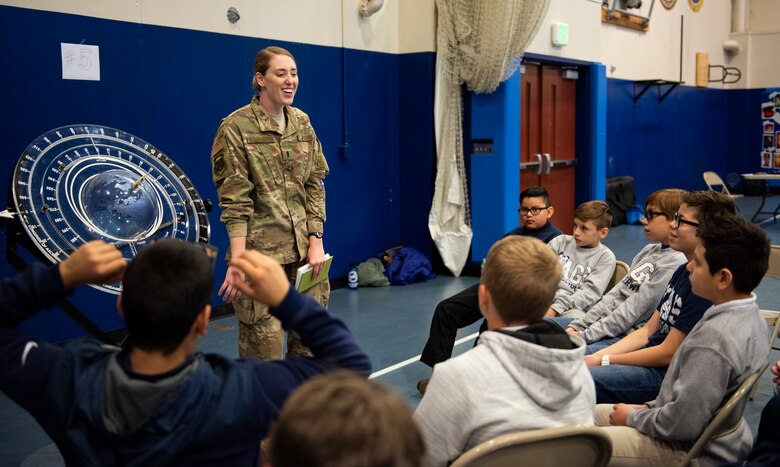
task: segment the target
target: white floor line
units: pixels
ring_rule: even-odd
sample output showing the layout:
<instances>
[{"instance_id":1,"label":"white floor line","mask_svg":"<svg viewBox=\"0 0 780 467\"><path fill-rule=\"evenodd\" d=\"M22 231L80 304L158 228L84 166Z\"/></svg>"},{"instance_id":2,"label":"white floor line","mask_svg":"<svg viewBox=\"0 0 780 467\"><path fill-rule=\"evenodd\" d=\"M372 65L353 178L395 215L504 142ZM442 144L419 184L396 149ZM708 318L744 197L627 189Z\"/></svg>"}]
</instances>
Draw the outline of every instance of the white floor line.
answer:
<instances>
[{"instance_id":1,"label":"white floor line","mask_svg":"<svg viewBox=\"0 0 780 467\"><path fill-rule=\"evenodd\" d=\"M768 222L773 221L775 220L777 216L773 216L769 218L757 223L757 225L761 226L762 225Z\"/></svg>"},{"instance_id":2,"label":"white floor line","mask_svg":"<svg viewBox=\"0 0 780 467\"><path fill-rule=\"evenodd\" d=\"M373 379L401 368L417 361L421 358L421 354L383 369L375 372L370 375L368 379ZM468 341L477 337L479 333L474 333L470 335L462 338L455 341L454 345L456 346Z\"/></svg>"}]
</instances>

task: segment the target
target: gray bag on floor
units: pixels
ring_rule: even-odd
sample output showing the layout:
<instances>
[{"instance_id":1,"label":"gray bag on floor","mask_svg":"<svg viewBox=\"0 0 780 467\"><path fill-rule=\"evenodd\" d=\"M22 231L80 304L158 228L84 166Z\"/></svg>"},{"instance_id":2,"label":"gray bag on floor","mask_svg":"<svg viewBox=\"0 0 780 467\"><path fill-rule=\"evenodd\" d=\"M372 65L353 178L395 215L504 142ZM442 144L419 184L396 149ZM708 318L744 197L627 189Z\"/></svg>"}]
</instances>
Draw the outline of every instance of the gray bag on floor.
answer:
<instances>
[{"instance_id":1,"label":"gray bag on floor","mask_svg":"<svg viewBox=\"0 0 780 467\"><path fill-rule=\"evenodd\" d=\"M360 287L364 287L368 286L373 287L390 286L390 282L384 273L385 268L382 262L376 258L371 258L357 266L358 274L358 284Z\"/></svg>"}]
</instances>

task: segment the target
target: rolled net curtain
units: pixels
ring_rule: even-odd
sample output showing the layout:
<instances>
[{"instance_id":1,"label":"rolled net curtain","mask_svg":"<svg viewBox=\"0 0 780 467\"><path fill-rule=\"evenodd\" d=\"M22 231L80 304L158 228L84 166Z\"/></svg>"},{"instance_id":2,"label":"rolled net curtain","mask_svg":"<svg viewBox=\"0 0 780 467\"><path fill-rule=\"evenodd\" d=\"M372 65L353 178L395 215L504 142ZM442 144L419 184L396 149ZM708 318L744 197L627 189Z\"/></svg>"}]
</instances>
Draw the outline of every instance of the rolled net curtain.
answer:
<instances>
[{"instance_id":1,"label":"rolled net curtain","mask_svg":"<svg viewBox=\"0 0 780 467\"><path fill-rule=\"evenodd\" d=\"M467 259L472 237L471 221L464 161L462 125L462 99L461 86L465 83L470 91L489 94L517 70L521 55L536 33L549 6L550 0L436 0L438 14L437 37L437 51L434 105L435 133L437 153L437 168L433 201L429 216L429 230L446 267L456 276L460 275Z\"/></svg>"}]
</instances>

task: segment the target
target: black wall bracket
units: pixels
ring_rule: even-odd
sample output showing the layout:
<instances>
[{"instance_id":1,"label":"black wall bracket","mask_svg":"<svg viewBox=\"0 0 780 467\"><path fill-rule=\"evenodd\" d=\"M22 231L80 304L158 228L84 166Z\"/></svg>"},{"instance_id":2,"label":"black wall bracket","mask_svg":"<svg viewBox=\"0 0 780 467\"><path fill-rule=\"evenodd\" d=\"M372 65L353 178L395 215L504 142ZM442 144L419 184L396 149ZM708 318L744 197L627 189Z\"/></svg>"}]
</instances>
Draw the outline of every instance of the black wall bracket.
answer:
<instances>
[{"instance_id":1,"label":"black wall bracket","mask_svg":"<svg viewBox=\"0 0 780 467\"><path fill-rule=\"evenodd\" d=\"M633 100L635 105L639 98L644 94L645 94L650 87L655 86L658 90L658 103L660 103L678 86L685 83L678 81L670 81L658 79L653 79L651 80L640 80L634 82L633 93ZM668 86L665 91L662 92L662 86Z\"/></svg>"}]
</instances>

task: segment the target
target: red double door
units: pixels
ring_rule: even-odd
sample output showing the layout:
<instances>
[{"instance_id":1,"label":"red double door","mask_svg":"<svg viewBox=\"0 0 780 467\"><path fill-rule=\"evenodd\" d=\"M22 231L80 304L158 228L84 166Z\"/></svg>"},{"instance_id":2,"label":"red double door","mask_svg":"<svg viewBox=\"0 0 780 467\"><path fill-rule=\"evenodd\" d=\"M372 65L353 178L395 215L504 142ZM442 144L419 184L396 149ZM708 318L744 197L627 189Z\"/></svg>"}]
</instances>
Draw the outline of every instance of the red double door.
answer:
<instances>
[{"instance_id":1,"label":"red double door","mask_svg":"<svg viewBox=\"0 0 780 467\"><path fill-rule=\"evenodd\" d=\"M570 234L573 227L573 215L575 207L575 173L577 161L575 151L576 79L564 79L564 71L560 66L526 63L521 80L521 117L520 186L522 190L535 185L543 185L550 192L551 204L556 208L551 221L563 231Z\"/></svg>"}]
</instances>

